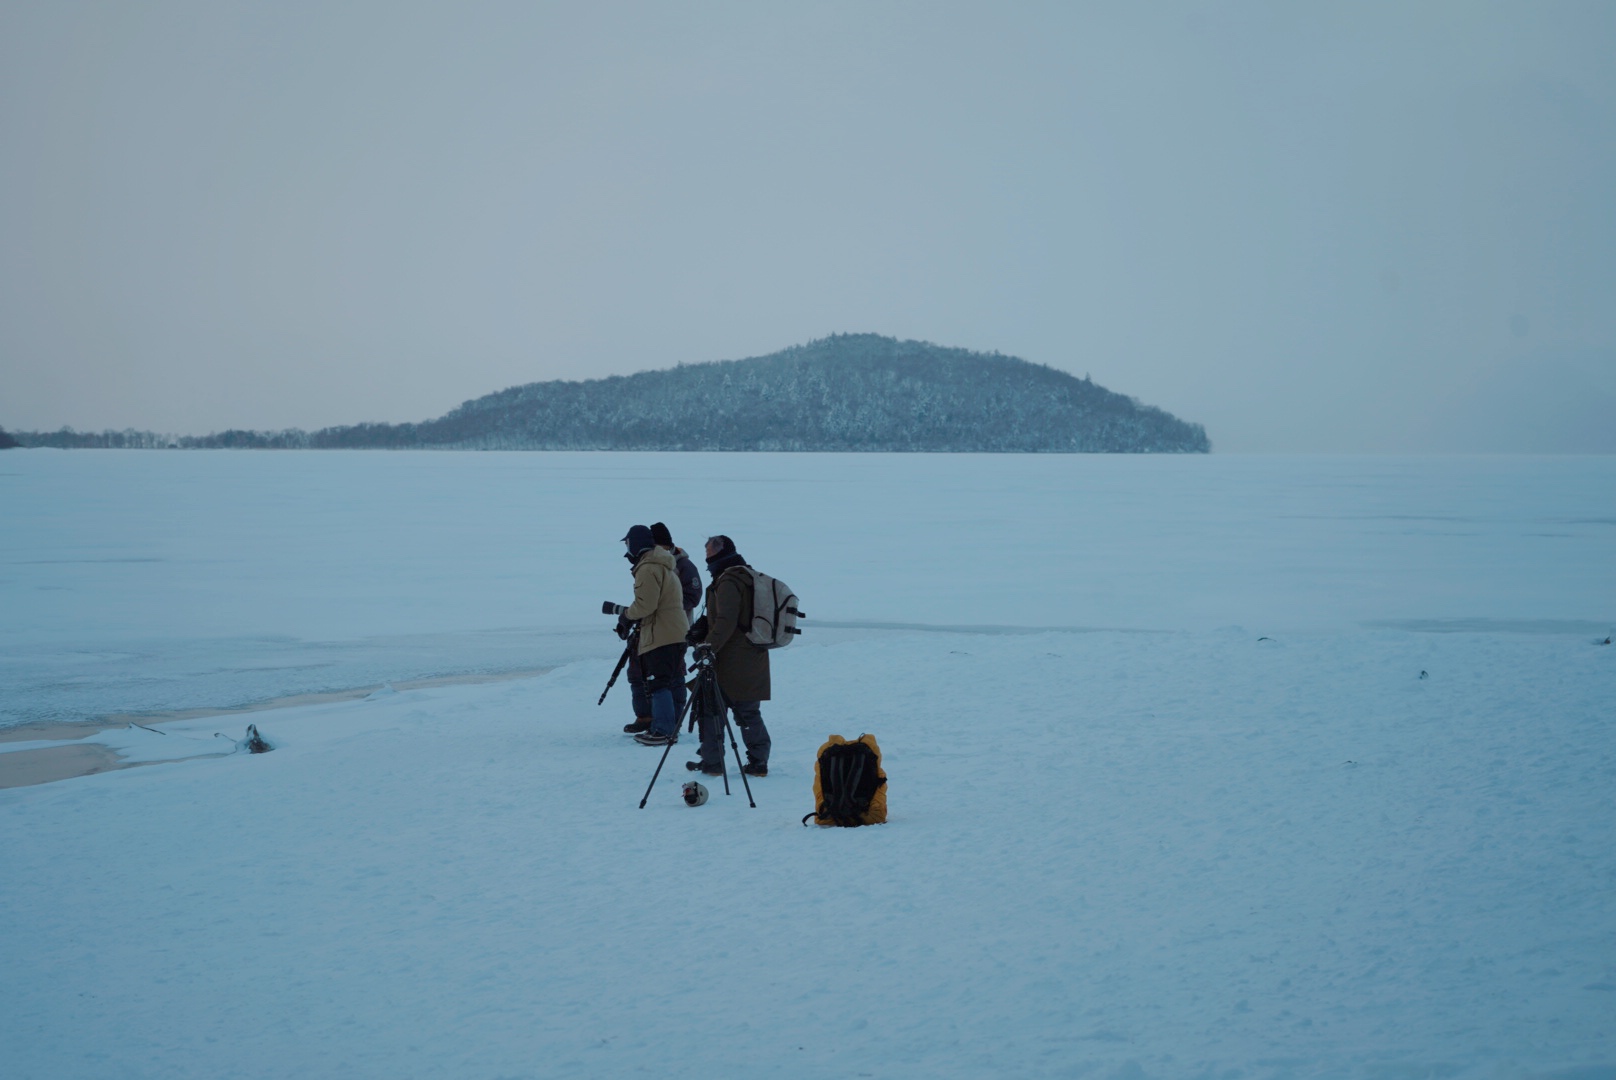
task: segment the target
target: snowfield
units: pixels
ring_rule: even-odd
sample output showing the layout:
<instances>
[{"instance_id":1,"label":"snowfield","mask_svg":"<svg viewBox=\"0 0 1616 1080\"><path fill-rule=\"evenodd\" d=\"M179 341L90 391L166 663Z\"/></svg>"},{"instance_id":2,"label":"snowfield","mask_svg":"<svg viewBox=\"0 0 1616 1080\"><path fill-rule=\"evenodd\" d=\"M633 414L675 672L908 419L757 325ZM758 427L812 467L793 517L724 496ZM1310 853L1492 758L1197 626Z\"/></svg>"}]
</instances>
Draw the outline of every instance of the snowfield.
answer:
<instances>
[{"instance_id":1,"label":"snowfield","mask_svg":"<svg viewBox=\"0 0 1616 1080\"><path fill-rule=\"evenodd\" d=\"M0 766L61 747L59 723L141 712L74 743L140 766L0 791L0 1077L1478 1077L1616 1078L1616 646L1599 645L1616 627L1616 459L110 452L11 451L0 458L0 736ZM803 596L807 635L775 659L770 776L692 810L678 800L693 739L676 746L646 810L636 808L659 754L625 738L626 686L594 705L620 647L598 602L629 594L619 538L629 524L660 519L690 548L717 531ZM860 831L808 829L814 751L828 733L878 735L890 778L890 823ZM158 717L338 691L348 696L246 713ZM233 751L249 721L277 746L265 756Z\"/></svg>"}]
</instances>

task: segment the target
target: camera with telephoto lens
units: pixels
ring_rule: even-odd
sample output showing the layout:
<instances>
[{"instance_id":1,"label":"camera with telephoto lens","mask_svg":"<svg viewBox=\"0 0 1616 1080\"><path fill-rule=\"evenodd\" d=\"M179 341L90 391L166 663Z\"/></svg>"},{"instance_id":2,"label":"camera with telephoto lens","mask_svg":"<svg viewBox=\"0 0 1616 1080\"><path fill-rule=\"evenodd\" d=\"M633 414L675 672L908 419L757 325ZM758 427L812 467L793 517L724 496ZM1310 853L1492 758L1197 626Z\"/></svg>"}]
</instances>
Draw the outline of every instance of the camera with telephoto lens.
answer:
<instances>
[{"instance_id":1,"label":"camera with telephoto lens","mask_svg":"<svg viewBox=\"0 0 1616 1080\"><path fill-rule=\"evenodd\" d=\"M606 615L621 615L626 610L625 606L609 601L602 603L602 613Z\"/></svg>"}]
</instances>

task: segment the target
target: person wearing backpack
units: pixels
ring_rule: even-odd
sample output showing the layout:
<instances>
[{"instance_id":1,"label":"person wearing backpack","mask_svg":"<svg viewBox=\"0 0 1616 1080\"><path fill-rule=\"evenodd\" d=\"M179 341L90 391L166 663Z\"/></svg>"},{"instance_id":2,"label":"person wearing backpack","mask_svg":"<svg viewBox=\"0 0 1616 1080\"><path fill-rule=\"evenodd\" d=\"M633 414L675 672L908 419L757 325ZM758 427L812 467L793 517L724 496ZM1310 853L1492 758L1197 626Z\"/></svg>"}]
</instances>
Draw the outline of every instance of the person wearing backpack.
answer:
<instances>
[{"instance_id":1,"label":"person wearing backpack","mask_svg":"<svg viewBox=\"0 0 1616 1080\"><path fill-rule=\"evenodd\" d=\"M692 618L695 609L702 599L702 590L699 572L685 551L674 543L669 529L664 523L656 522L650 528L654 542L659 546L668 550L674 557L682 592L682 602L688 620Z\"/></svg>"},{"instance_id":2,"label":"person wearing backpack","mask_svg":"<svg viewBox=\"0 0 1616 1080\"><path fill-rule=\"evenodd\" d=\"M770 674L768 650L748 640L747 629L751 621L754 599L754 575L730 538L719 534L706 541L706 562L712 581L706 592L706 613L690 631L687 642L712 652L719 687L741 733L749 760L742 770L749 776L766 777L771 741L761 714L760 703L770 699ZM687 769L715 776L723 772L723 716L702 725L699 760L687 762Z\"/></svg>"},{"instance_id":3,"label":"person wearing backpack","mask_svg":"<svg viewBox=\"0 0 1616 1080\"><path fill-rule=\"evenodd\" d=\"M603 604L603 613L617 615L631 623L639 622L638 658L651 704L652 723L649 730L635 734L635 740L643 745L662 746L677 740L678 716L674 689L683 682L685 639L689 624L682 601L682 592L673 554L655 544L650 528L635 524L622 539L633 564L634 601L627 607L608 601Z\"/></svg>"}]
</instances>

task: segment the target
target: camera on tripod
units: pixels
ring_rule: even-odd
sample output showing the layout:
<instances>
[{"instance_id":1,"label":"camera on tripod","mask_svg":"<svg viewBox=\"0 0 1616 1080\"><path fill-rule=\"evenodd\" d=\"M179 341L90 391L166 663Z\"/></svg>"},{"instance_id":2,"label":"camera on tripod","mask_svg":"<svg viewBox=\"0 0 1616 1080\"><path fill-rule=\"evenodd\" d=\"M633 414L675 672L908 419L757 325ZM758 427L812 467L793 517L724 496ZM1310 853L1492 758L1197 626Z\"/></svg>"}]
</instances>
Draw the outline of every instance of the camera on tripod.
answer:
<instances>
[{"instance_id":1,"label":"camera on tripod","mask_svg":"<svg viewBox=\"0 0 1616 1080\"><path fill-rule=\"evenodd\" d=\"M678 722L681 726L688 717L689 731L708 730L706 725L714 725L727 735L750 807L756 808L744 768L741 763L740 751L728 718L728 705L718 682L714 651L710 645L704 643L693 646L688 687L690 691L685 707L688 712L679 716ZM644 808L666 761L669 750L665 750L638 806ZM728 770L722 771L725 795L730 794ZM705 799L705 789L701 789L703 803ZM701 805L699 801L688 805Z\"/></svg>"}]
</instances>

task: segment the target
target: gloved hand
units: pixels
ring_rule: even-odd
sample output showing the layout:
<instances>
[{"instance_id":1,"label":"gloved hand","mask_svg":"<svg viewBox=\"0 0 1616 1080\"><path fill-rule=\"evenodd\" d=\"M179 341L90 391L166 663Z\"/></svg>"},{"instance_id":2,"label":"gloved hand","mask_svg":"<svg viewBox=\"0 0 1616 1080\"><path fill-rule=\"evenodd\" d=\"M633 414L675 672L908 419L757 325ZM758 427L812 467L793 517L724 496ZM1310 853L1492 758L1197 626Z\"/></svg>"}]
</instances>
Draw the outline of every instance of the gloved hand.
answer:
<instances>
[{"instance_id":1,"label":"gloved hand","mask_svg":"<svg viewBox=\"0 0 1616 1080\"><path fill-rule=\"evenodd\" d=\"M685 637L686 643L693 646L698 645L706 638L709 628L708 617L704 615L693 624Z\"/></svg>"},{"instance_id":2,"label":"gloved hand","mask_svg":"<svg viewBox=\"0 0 1616 1080\"><path fill-rule=\"evenodd\" d=\"M623 606L610 601L605 601L602 606L602 613L608 615L620 615L627 609Z\"/></svg>"},{"instance_id":3,"label":"gloved hand","mask_svg":"<svg viewBox=\"0 0 1616 1080\"><path fill-rule=\"evenodd\" d=\"M634 624L621 615L619 615L614 631L620 639L626 641L630 635L633 628Z\"/></svg>"}]
</instances>

